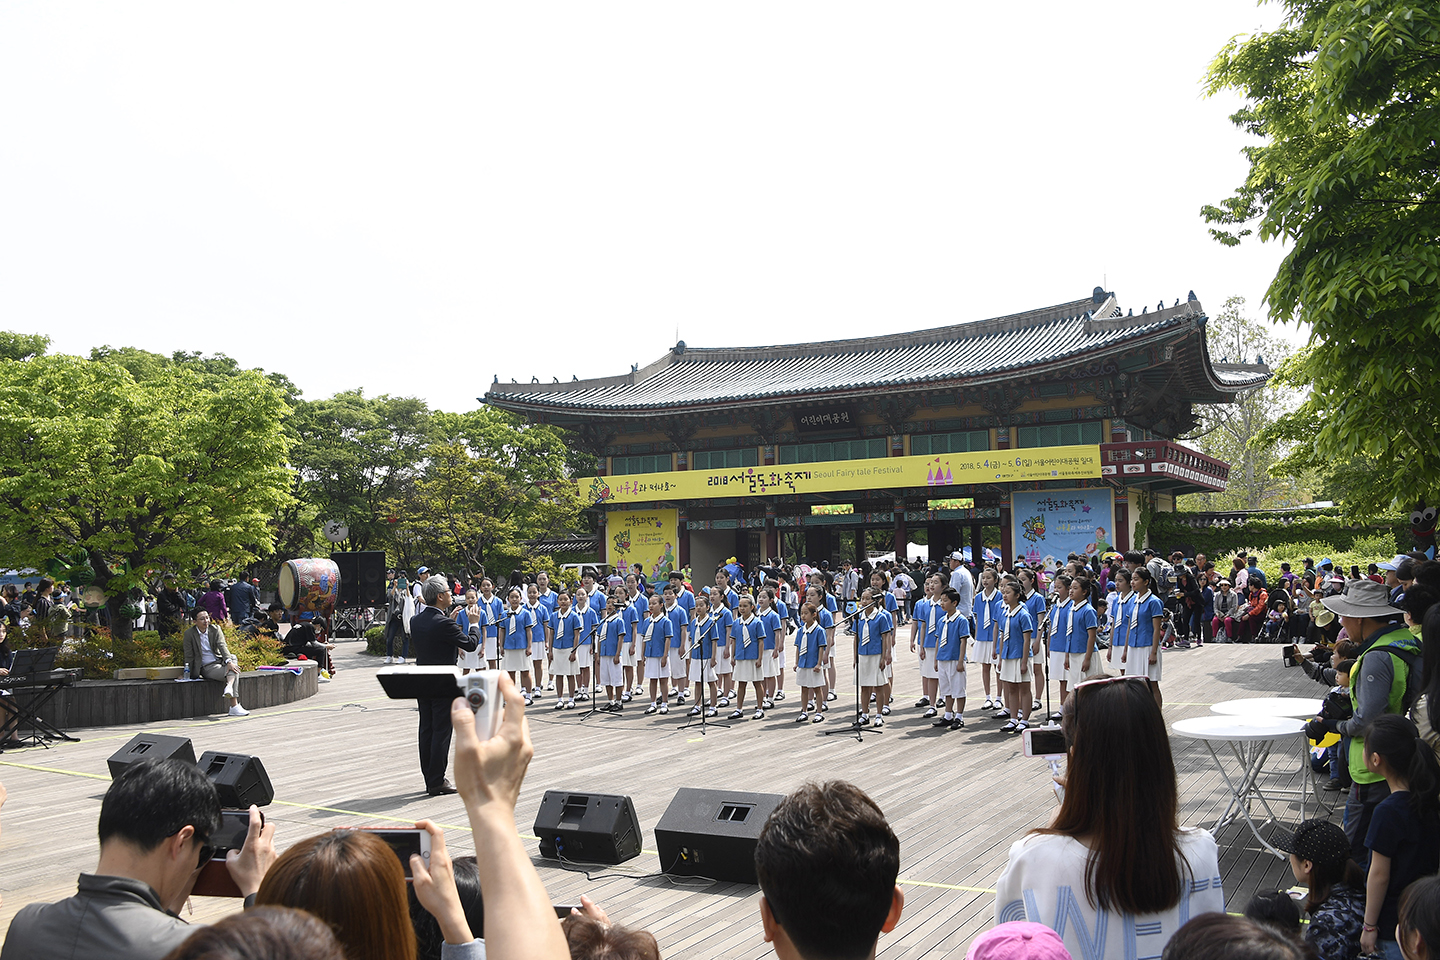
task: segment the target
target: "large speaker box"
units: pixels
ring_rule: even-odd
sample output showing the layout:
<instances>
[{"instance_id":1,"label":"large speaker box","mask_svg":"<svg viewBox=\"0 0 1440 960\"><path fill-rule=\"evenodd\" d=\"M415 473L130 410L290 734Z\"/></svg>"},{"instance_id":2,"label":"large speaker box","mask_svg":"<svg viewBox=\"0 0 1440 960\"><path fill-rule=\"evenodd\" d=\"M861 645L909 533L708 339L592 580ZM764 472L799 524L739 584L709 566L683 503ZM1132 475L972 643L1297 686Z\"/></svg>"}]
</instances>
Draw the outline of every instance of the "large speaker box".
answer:
<instances>
[{"instance_id":1,"label":"large speaker box","mask_svg":"<svg viewBox=\"0 0 1440 960\"><path fill-rule=\"evenodd\" d=\"M138 734L108 759L107 763L112 779L118 778L127 767L135 763L151 760L160 760L173 758L195 763L195 756L191 742L188 738L150 734Z\"/></svg>"},{"instance_id":2,"label":"large speaker box","mask_svg":"<svg viewBox=\"0 0 1440 960\"><path fill-rule=\"evenodd\" d=\"M638 856L641 851L641 830L632 802L628 796L610 795L549 790L544 795L532 829L539 839L540 854L548 858L587 863L617 864Z\"/></svg>"},{"instance_id":3,"label":"large speaker box","mask_svg":"<svg viewBox=\"0 0 1440 960\"><path fill-rule=\"evenodd\" d=\"M258 757L247 755L207 751L201 755L198 762L201 770L215 784L222 808L243 809L252 805L263 806L273 802L274 791L267 773Z\"/></svg>"},{"instance_id":4,"label":"large speaker box","mask_svg":"<svg viewBox=\"0 0 1440 960\"><path fill-rule=\"evenodd\" d=\"M783 799L782 795L690 788L680 788L654 830L663 873L672 875L704 877L717 880L753 884L758 882L754 865L754 853L762 827L770 815Z\"/></svg>"},{"instance_id":5,"label":"large speaker box","mask_svg":"<svg viewBox=\"0 0 1440 960\"><path fill-rule=\"evenodd\" d=\"M356 552L332 553L331 560L336 563L340 574L340 588L338 603L340 607L372 607L384 605L385 599L386 575L386 556L384 551L360 551Z\"/></svg>"}]
</instances>

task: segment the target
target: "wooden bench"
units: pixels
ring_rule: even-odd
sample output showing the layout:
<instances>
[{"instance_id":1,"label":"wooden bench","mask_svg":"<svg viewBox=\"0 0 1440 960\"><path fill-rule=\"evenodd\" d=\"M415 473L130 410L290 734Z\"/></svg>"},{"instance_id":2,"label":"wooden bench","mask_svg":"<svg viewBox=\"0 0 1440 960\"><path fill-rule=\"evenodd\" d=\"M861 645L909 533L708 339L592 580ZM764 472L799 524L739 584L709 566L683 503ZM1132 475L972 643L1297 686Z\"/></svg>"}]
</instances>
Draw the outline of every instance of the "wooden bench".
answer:
<instances>
[{"instance_id":1,"label":"wooden bench","mask_svg":"<svg viewBox=\"0 0 1440 960\"><path fill-rule=\"evenodd\" d=\"M61 691L41 713L43 719L62 729L145 723L225 714L229 708L223 696L223 684L215 681L178 682L172 679L92 680L82 681ZM319 677L314 661L294 661L289 666L301 668L298 675L288 669L248 672L240 674L237 691L241 703L249 710L286 704L314 696L318 691Z\"/></svg>"}]
</instances>

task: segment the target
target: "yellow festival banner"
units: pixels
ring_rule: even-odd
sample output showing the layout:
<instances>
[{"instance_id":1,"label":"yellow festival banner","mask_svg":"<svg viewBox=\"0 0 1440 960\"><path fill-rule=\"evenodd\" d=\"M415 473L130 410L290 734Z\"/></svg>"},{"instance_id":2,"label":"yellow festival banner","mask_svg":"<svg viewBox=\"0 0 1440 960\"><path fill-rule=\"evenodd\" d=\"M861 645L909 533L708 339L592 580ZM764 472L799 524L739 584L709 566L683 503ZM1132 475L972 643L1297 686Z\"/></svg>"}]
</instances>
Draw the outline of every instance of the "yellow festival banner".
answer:
<instances>
[{"instance_id":1,"label":"yellow festival banner","mask_svg":"<svg viewBox=\"0 0 1440 960\"><path fill-rule=\"evenodd\" d=\"M644 575L652 581L664 579L675 568L679 526L678 509L671 508L639 511L612 511L606 518L606 561L625 572L632 572L635 564L641 564Z\"/></svg>"},{"instance_id":2,"label":"yellow festival banner","mask_svg":"<svg viewBox=\"0 0 1440 960\"><path fill-rule=\"evenodd\" d=\"M1098 444L988 451L975 453L845 460L777 466L665 472L577 479L580 493L587 503L599 504L686 500L753 495L798 494L908 487L943 488L961 484L1089 478L1101 477L1101 456Z\"/></svg>"}]
</instances>

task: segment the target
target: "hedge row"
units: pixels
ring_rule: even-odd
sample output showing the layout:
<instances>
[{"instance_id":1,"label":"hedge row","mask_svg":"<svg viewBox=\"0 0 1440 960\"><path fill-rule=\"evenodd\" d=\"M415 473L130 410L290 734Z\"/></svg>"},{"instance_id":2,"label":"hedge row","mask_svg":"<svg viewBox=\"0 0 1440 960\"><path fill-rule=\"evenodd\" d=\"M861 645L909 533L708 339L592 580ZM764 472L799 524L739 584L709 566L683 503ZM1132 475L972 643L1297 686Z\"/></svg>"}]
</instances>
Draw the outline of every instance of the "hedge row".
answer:
<instances>
[{"instance_id":1,"label":"hedge row","mask_svg":"<svg viewBox=\"0 0 1440 960\"><path fill-rule=\"evenodd\" d=\"M1353 523L1342 519L1340 508L1318 508L1273 516L1254 516L1241 523L1219 526L1189 526L1184 520L1201 518L1205 514L1157 512L1151 517L1147 532L1149 545L1163 556L1177 549L1189 555L1202 552L1211 558L1230 557L1242 549L1248 552L1267 551L1283 545L1314 544L1327 545L1316 557L1350 552L1362 541L1361 550L1369 552L1384 538L1383 542L1397 545L1395 549L1410 549L1412 539L1408 517L1396 517L1370 523ZM1369 557L1366 562L1390 558L1392 551L1381 557Z\"/></svg>"}]
</instances>

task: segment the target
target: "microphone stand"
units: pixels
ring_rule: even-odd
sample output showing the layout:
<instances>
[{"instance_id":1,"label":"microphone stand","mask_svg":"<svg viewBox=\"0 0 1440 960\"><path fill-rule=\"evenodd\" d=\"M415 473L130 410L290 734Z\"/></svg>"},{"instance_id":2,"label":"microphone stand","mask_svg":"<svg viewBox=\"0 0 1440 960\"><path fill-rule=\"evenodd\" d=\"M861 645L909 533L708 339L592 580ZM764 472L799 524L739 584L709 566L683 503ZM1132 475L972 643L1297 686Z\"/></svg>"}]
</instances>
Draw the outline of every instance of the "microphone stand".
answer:
<instances>
[{"instance_id":1,"label":"microphone stand","mask_svg":"<svg viewBox=\"0 0 1440 960\"><path fill-rule=\"evenodd\" d=\"M697 701L700 711L699 715L702 738L706 735L707 725L707 709L718 709L714 702L707 704L705 697L705 683L703 679L706 667L702 664L701 673L702 679L699 684L701 689ZM690 664L696 663L697 657L703 659L702 638L697 636L692 639ZM680 729L683 730L695 723L695 717L689 717ZM731 724L718 720L715 726L729 729ZM716 687L716 702L718 702L719 690L718 674L717 676Z\"/></svg>"},{"instance_id":2,"label":"microphone stand","mask_svg":"<svg viewBox=\"0 0 1440 960\"><path fill-rule=\"evenodd\" d=\"M858 646L861 641L857 631L855 635L856 653L855 665L853 671L853 686L855 702L855 716L851 723L845 727L828 729L820 732L823 736L827 736L839 734L848 736L853 734L857 741L863 743L863 731L869 727L860 723L861 709L861 689L858 677ZM863 607L846 618L842 622L853 622L863 612ZM878 735L883 733L883 729L868 728L872 733ZM832 658L835 653L831 652Z\"/></svg>"}]
</instances>

